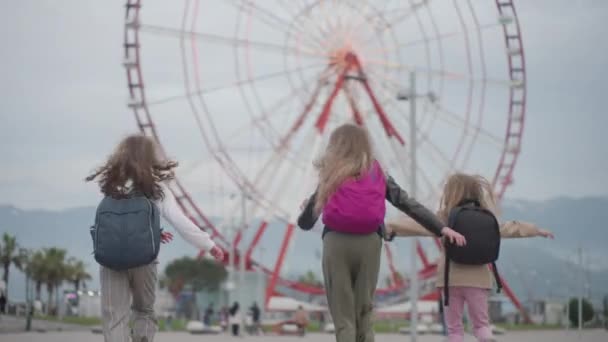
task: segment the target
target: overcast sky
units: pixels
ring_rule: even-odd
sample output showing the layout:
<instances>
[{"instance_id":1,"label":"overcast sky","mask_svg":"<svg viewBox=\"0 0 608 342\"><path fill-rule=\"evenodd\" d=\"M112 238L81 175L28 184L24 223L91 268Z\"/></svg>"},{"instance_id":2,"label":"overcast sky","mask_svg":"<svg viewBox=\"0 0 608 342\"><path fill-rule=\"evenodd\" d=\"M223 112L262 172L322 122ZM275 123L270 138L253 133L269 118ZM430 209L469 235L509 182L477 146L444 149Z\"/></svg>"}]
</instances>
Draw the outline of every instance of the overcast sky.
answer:
<instances>
[{"instance_id":1,"label":"overcast sky","mask_svg":"<svg viewBox=\"0 0 608 342\"><path fill-rule=\"evenodd\" d=\"M132 114L126 107L127 91L124 70L121 66L124 10L123 1L61 0L0 1L0 37L3 47L0 51L0 153L2 160L0 171L0 202L26 208L61 208L95 204L96 188L81 182L87 173L104 158L119 138L137 129ZM509 190L507 198L544 199L559 196L608 196L608 156L605 131L608 127L606 111L608 68L606 56L608 52L608 2L599 0L538 0L517 2L523 32L528 72L528 107L523 149L515 174L515 183ZM171 62L180 45L160 41L156 46L145 51L143 59L149 72L157 76L156 90L165 89L167 94L174 94L170 78L180 74L180 67ZM163 126L164 140L185 150L201 147L202 142L188 143L177 126ZM180 10L165 9L148 1L149 5L142 10L156 11L158 22L179 25ZM177 121L182 107L176 105L170 110ZM223 12L218 10L215 21L229 21ZM211 67L222 68L220 53ZM451 101L449 92L443 101ZM160 84L166 75L167 84Z\"/></svg>"}]
</instances>

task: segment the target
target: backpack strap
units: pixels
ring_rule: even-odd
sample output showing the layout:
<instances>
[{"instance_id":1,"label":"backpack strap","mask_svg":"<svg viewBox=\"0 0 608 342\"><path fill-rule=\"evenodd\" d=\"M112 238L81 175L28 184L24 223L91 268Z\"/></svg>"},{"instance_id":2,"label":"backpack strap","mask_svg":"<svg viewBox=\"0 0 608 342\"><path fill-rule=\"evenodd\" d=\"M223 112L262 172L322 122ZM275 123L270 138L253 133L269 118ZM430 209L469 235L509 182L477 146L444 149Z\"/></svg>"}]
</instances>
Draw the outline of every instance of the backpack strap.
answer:
<instances>
[{"instance_id":1,"label":"backpack strap","mask_svg":"<svg viewBox=\"0 0 608 342\"><path fill-rule=\"evenodd\" d=\"M445 257L444 278L444 304L445 306L449 306L449 289L448 285L449 283L449 277L450 261L447 255L447 250L445 253Z\"/></svg>"},{"instance_id":2,"label":"backpack strap","mask_svg":"<svg viewBox=\"0 0 608 342\"><path fill-rule=\"evenodd\" d=\"M499 275L497 267L495 262L494 261L491 265L492 270L494 275L497 286L497 293L500 293L503 287L501 279Z\"/></svg>"}]
</instances>

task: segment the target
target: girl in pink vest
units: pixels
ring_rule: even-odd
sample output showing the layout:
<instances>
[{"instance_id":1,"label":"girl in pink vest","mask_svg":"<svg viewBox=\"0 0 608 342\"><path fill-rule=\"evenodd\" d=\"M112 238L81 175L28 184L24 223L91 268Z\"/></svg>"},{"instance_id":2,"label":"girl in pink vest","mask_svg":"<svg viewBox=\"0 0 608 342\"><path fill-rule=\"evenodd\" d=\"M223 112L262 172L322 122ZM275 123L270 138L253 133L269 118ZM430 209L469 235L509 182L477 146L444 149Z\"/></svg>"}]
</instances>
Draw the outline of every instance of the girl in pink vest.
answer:
<instances>
[{"instance_id":1,"label":"girl in pink vest","mask_svg":"<svg viewBox=\"0 0 608 342\"><path fill-rule=\"evenodd\" d=\"M322 213L324 227L323 238L323 272L328 303L335 327L336 341L341 342L350 342L355 341L368 342L374 339L371 321L373 302L379 271L386 200L438 237L444 236L460 245L465 243L463 236L444 226L436 216L401 189L391 177L387 177L374 157L370 140L366 130L356 125L346 124L339 127L331 134L328 146L324 154L316 164L319 174L319 184L317 190L307 202L297 224L304 230L311 230Z\"/></svg>"}]
</instances>

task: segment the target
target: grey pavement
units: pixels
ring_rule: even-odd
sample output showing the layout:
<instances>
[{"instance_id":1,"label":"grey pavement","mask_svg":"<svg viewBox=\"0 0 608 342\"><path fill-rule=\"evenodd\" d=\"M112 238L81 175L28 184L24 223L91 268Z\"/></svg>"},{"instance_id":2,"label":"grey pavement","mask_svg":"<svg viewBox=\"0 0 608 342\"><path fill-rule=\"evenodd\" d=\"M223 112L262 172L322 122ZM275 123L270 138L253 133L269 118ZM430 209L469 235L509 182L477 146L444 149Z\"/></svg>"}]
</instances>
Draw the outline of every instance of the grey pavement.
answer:
<instances>
[{"instance_id":1,"label":"grey pavement","mask_svg":"<svg viewBox=\"0 0 608 342\"><path fill-rule=\"evenodd\" d=\"M154 341L159 342L202 342L247 341L294 342L334 342L333 335L317 334L310 334L303 338L286 336L272 336L237 338L224 335L191 335L187 333L159 333ZM604 330L592 330L584 331L581 340L575 331L557 331L511 332L497 337L498 341L505 342L519 342L523 341L544 342L574 342L578 341L593 342L608 342L608 332ZM34 333L0 334L0 341L5 342L76 342L78 341L103 342L103 336L86 332L50 332L48 333ZM376 335L376 342L408 342L410 338L406 335ZM443 337L435 336L423 336L417 340L421 342L437 342L444 341ZM470 335L465 341L476 341Z\"/></svg>"},{"instance_id":2,"label":"grey pavement","mask_svg":"<svg viewBox=\"0 0 608 342\"><path fill-rule=\"evenodd\" d=\"M41 331L89 331L89 328L78 325L68 324L57 322L38 320L32 320L32 331L40 332ZM4 315L0 315L0 341L4 342L3 335L1 334L23 332L25 329L25 319L21 317L8 316Z\"/></svg>"}]
</instances>

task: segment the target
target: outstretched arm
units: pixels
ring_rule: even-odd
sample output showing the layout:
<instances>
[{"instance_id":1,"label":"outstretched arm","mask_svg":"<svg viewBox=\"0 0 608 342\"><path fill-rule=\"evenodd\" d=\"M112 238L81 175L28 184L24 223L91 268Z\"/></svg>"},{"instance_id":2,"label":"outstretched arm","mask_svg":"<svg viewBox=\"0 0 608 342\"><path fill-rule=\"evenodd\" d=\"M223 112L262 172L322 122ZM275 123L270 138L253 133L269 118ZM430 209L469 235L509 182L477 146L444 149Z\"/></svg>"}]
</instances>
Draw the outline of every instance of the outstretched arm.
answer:
<instances>
[{"instance_id":1,"label":"outstretched arm","mask_svg":"<svg viewBox=\"0 0 608 342\"><path fill-rule=\"evenodd\" d=\"M200 229L186 216L178 205L176 199L165 184L161 184L164 194L164 198L156 203L160 210L162 217L173 226L182 238L197 248L208 251L212 249L216 246L208 233Z\"/></svg>"},{"instance_id":2,"label":"outstretched arm","mask_svg":"<svg viewBox=\"0 0 608 342\"><path fill-rule=\"evenodd\" d=\"M516 221L509 221L502 223L500 229L501 237L506 238L514 238L537 237L554 238L554 235L550 231L542 229L535 225L531 223Z\"/></svg>"},{"instance_id":3,"label":"outstretched arm","mask_svg":"<svg viewBox=\"0 0 608 342\"><path fill-rule=\"evenodd\" d=\"M311 230L314 226L319 217L314 211L316 200L317 192L315 192L308 200L305 204L302 212L298 218L297 223L300 228L304 230Z\"/></svg>"},{"instance_id":4,"label":"outstretched arm","mask_svg":"<svg viewBox=\"0 0 608 342\"><path fill-rule=\"evenodd\" d=\"M389 235L393 233L397 236L413 237L414 236L426 236L431 237L436 236L411 218L406 218L396 221L392 221L388 222L386 226L386 230Z\"/></svg>"},{"instance_id":5,"label":"outstretched arm","mask_svg":"<svg viewBox=\"0 0 608 342\"><path fill-rule=\"evenodd\" d=\"M442 230L444 226L438 218L429 210L413 198L408 195L406 191L401 188L390 175L387 179L386 199L394 206L409 216L429 231L438 237L442 236Z\"/></svg>"}]
</instances>

